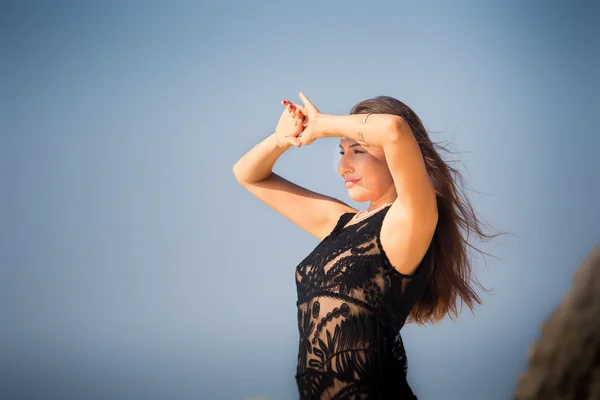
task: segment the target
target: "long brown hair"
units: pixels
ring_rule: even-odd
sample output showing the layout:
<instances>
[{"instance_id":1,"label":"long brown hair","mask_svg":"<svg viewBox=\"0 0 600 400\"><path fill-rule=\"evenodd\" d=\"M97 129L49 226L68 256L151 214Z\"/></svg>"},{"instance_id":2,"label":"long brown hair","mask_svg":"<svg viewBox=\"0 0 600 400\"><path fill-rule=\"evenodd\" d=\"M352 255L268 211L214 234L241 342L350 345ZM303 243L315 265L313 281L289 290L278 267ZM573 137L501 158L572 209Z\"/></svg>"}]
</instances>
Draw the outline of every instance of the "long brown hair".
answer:
<instances>
[{"instance_id":1,"label":"long brown hair","mask_svg":"<svg viewBox=\"0 0 600 400\"><path fill-rule=\"evenodd\" d=\"M458 185L459 182L464 190L464 179L461 173L442 159L436 150L442 150L452 153L445 146L431 141L421 120L411 108L397 99L387 96L380 96L357 103L349 114L361 114L368 113L397 115L403 118L409 125L421 150L427 171L433 182L436 192L438 212L438 223L431 243L429 256L424 258L423 262L431 263L430 274L423 293L412 309L407 321L422 324L439 322L447 316L457 319L464 303L473 312L475 306L482 302L472 285L487 291L473 275L471 261L468 256L468 247L484 254L488 254L470 244L468 240L472 231L484 242L504 233L486 234L481 227L481 222L464 192Z\"/></svg>"}]
</instances>

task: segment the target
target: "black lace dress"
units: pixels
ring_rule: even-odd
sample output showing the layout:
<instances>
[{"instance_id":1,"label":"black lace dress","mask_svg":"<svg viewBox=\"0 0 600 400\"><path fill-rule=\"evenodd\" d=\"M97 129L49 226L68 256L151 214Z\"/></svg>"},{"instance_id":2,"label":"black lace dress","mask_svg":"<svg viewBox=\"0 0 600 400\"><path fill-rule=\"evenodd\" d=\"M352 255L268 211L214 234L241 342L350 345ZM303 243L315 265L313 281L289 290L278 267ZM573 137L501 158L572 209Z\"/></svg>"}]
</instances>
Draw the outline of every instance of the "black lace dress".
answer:
<instances>
[{"instance_id":1,"label":"black lace dress","mask_svg":"<svg viewBox=\"0 0 600 400\"><path fill-rule=\"evenodd\" d=\"M298 319L300 339L296 378L301 400L344 399L395 399L416 399L406 380L407 360L400 332L413 305L422 293L428 274L425 261L429 255L429 250L415 273L410 276L403 275L392 267L382 248L379 235L382 221L390 206L388 206L359 222L347 225L354 213L343 214L334 229L296 268Z\"/></svg>"}]
</instances>

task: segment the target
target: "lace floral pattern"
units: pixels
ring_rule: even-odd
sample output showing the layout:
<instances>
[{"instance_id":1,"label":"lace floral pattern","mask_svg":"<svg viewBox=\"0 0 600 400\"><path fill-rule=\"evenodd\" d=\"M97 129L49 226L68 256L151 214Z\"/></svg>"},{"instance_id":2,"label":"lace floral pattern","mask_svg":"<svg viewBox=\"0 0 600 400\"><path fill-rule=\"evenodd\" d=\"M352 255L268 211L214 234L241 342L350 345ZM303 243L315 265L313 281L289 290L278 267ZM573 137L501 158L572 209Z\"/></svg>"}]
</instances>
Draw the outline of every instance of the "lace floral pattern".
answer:
<instances>
[{"instance_id":1,"label":"lace floral pattern","mask_svg":"<svg viewBox=\"0 0 600 400\"><path fill-rule=\"evenodd\" d=\"M422 291L426 275L421 266L413 276L402 275L393 268L382 249L379 237L381 224L389 206L357 223L346 226L354 214L343 214L334 229L296 268L296 282L298 297L298 326L300 338L296 378L301 400L332 399L415 399L406 381L407 361L400 331L412 306Z\"/></svg>"}]
</instances>

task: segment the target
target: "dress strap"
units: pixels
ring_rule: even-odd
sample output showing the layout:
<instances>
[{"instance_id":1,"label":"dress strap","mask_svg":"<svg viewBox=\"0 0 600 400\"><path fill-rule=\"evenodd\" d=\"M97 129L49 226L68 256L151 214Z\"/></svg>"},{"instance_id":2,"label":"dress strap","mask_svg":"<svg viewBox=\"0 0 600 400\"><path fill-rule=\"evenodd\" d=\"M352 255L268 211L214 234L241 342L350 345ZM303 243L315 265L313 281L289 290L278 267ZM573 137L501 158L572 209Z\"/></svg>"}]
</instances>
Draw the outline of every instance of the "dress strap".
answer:
<instances>
[{"instance_id":1,"label":"dress strap","mask_svg":"<svg viewBox=\"0 0 600 400\"><path fill-rule=\"evenodd\" d=\"M345 226L351 219L356 213L352 212L348 212L341 215L334 229L333 228L333 232L336 232Z\"/></svg>"}]
</instances>

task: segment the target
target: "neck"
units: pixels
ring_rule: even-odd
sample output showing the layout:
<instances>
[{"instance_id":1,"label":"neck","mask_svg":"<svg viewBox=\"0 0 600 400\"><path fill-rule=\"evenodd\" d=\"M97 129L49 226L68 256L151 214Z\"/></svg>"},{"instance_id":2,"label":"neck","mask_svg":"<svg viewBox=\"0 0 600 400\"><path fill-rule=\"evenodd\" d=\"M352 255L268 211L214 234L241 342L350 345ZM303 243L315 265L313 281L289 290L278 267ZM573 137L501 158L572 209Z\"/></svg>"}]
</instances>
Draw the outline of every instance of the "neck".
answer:
<instances>
[{"instance_id":1,"label":"neck","mask_svg":"<svg viewBox=\"0 0 600 400\"><path fill-rule=\"evenodd\" d=\"M391 193L386 193L381 196L377 199L370 202L370 204L366 211L369 211L374 210L384 206L385 205L391 203L393 203L397 197L395 190L392 185L392 189Z\"/></svg>"}]
</instances>

